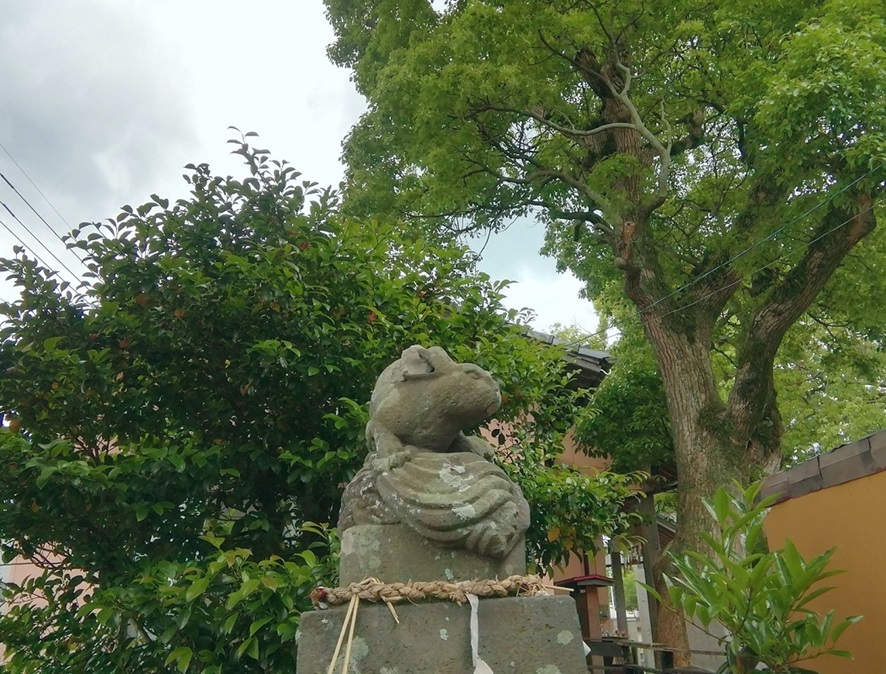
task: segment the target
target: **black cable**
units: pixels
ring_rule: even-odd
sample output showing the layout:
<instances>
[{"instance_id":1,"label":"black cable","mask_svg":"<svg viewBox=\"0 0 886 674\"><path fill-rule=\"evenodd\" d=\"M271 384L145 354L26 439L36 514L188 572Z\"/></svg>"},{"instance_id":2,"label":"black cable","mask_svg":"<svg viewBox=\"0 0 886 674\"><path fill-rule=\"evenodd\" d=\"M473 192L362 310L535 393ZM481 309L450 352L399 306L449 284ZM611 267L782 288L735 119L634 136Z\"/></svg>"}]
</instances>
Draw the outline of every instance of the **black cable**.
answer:
<instances>
[{"instance_id":1,"label":"black cable","mask_svg":"<svg viewBox=\"0 0 886 674\"><path fill-rule=\"evenodd\" d=\"M0 143L0 147L7 155L19 170L36 190L45 201L49 204L52 209L65 224L70 229L72 229L70 225L64 217L34 182L29 175L10 153L2 143Z\"/></svg>"},{"instance_id":2,"label":"black cable","mask_svg":"<svg viewBox=\"0 0 886 674\"><path fill-rule=\"evenodd\" d=\"M75 273L32 232L14 213L4 201L0 200L0 204L25 230L33 239L42 246L47 253L51 256L66 270L70 273L78 284L82 281L76 273ZM21 242L21 238L17 237L16 238ZM35 252L31 251L36 257L37 257ZM5 228L10 231L8 226ZM48 265L43 264L49 268Z\"/></svg>"},{"instance_id":3,"label":"black cable","mask_svg":"<svg viewBox=\"0 0 886 674\"><path fill-rule=\"evenodd\" d=\"M72 248L69 248L67 244L58 233L20 192L2 172L0 172L0 177L32 211L44 224L57 239L82 263L83 261Z\"/></svg>"},{"instance_id":4,"label":"black cable","mask_svg":"<svg viewBox=\"0 0 886 674\"><path fill-rule=\"evenodd\" d=\"M1 218L0 220L0 225L8 231L22 246L26 251L30 253L46 268L52 270L35 252L31 250L19 236L11 229L9 227Z\"/></svg>"},{"instance_id":5,"label":"black cable","mask_svg":"<svg viewBox=\"0 0 886 674\"><path fill-rule=\"evenodd\" d=\"M714 268L701 277L685 285L673 292L646 306L627 317L627 319L622 319L622 323L626 320L640 317L663 300L689 287L702 278L718 268ZM701 302L715 294L744 282L744 277L735 282L701 297L688 304L676 308L662 315L661 318L672 315L689 308ZM585 336L582 339L559 345L568 348L572 346L580 345L597 336L607 333L614 326L609 326L607 329L598 331ZM805 244L809 246L836 230L853 221L859 215L856 214L825 232L819 236ZM783 256L779 256L778 258L750 272L750 276L768 268L783 260ZM772 236L770 234L766 239L762 239L735 256L731 260L736 259ZM873 201L870 206L861 213L867 213L873 210L877 203ZM805 213L804 217L828 201L831 197ZM876 168L880 168L886 164L885 162ZM796 223L797 219L794 219L790 224ZM783 231L786 225L779 229ZM721 267L728 263L724 263ZM858 182L859 179L853 182Z\"/></svg>"},{"instance_id":6,"label":"black cable","mask_svg":"<svg viewBox=\"0 0 886 674\"><path fill-rule=\"evenodd\" d=\"M686 305L674 309L661 315L660 319L686 309L700 302L725 289L731 288L743 282L745 279L740 279L722 288L716 290ZM862 212L851 217L830 229L817 237L806 243L807 246L812 245L826 236L851 222L860 215L870 212L876 204L873 201L870 206ZM782 261L781 256L763 266L752 271L751 275L755 274L776 264Z\"/></svg>"},{"instance_id":7,"label":"black cable","mask_svg":"<svg viewBox=\"0 0 886 674\"><path fill-rule=\"evenodd\" d=\"M664 301L677 294L682 292L717 271L728 266L738 259L767 241L771 240L780 233L784 231L831 201L836 197L845 192L859 182L885 166L886 162L884 162L848 184L784 225L735 254L723 263L714 267L677 289L640 309L640 313L644 313Z\"/></svg>"}]
</instances>

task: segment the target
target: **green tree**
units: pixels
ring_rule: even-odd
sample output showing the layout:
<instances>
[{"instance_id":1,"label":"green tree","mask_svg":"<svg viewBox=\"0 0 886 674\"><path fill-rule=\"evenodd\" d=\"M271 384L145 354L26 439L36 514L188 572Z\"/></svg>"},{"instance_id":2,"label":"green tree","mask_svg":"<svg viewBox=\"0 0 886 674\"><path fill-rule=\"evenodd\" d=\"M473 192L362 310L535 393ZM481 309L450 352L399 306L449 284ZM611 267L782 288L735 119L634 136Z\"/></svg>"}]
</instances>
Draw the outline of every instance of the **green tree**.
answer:
<instances>
[{"instance_id":1,"label":"green tree","mask_svg":"<svg viewBox=\"0 0 886 674\"><path fill-rule=\"evenodd\" d=\"M622 336L611 351L614 364L611 372L591 396L587 413L582 416L576 428L576 438L581 449L591 455L611 458L611 470L622 472L642 470L654 473L659 466L672 464L674 460L674 447L670 431L667 407L662 380L650 348L637 330Z\"/></svg>"},{"instance_id":2,"label":"green tree","mask_svg":"<svg viewBox=\"0 0 886 674\"><path fill-rule=\"evenodd\" d=\"M516 216L533 215L547 225L546 251L587 283L587 296L594 300L618 287L640 320L661 376L680 483L678 548L702 547L699 535L710 523L700 499L735 477L745 480L779 463L784 425L776 394L775 358L790 329L823 297L822 290L854 248L861 251L851 278L865 278L858 268L884 245L880 233L865 248L858 244L874 231L886 172L886 10L882 0L764 3L757 0L651 3L637 0L537 1L452 0L442 7L427 0L325 0L337 40L329 51L334 62L353 68L356 85L370 106L347 140L348 203L353 212L403 213L438 230L495 229ZM865 298L867 311L882 315L882 296ZM660 637L679 640L672 622Z\"/></svg>"},{"instance_id":3,"label":"green tree","mask_svg":"<svg viewBox=\"0 0 886 674\"><path fill-rule=\"evenodd\" d=\"M301 179L295 170L242 140L234 143L249 169L245 179L214 177L206 165L188 166L189 197L171 204L162 197L75 232L70 245L84 254L91 281L79 293L22 253L0 264L20 289L20 299L0 305L0 408L6 423L0 434L0 543L3 559L29 559L44 569L41 576L1 589L9 608L0 618L0 638L10 659L0 667L3 672L152 672L293 671L295 632L313 586L335 583L335 524L343 485L359 469L364 453L365 404L379 372L411 343L443 345L456 359L479 363L502 381L502 421L522 420L516 434L532 441L503 461L536 506L530 537L530 557L545 565L561 559L572 545L590 545L595 537L628 524L618 505L629 496L626 480L614 475L592 480L551 464L576 407L560 352L526 339L519 314L501 309L501 285L475 272L465 249L404 236L378 221L358 222L339 214L338 195ZM560 521L581 521L576 541L549 540L547 532Z\"/></svg>"},{"instance_id":4,"label":"green tree","mask_svg":"<svg viewBox=\"0 0 886 674\"><path fill-rule=\"evenodd\" d=\"M637 611L639 608L636 574L632 567L628 567L624 573L623 579L625 598L625 606L628 611Z\"/></svg>"},{"instance_id":5,"label":"green tree","mask_svg":"<svg viewBox=\"0 0 886 674\"><path fill-rule=\"evenodd\" d=\"M880 328L864 306L856 306L853 313L833 311L839 303L820 303L797 322L788 333L776 359L774 375L785 430L781 444L783 465L788 465L861 437L886 426L885 390L881 382L886 381L886 346ZM600 386L591 395L587 414L583 414L576 430L576 438L586 453L611 458L611 469L619 471L654 470L658 465L674 463L674 449L670 431L664 386L651 348L638 328L629 324L618 340L609 350L615 366ZM712 355L718 386L724 396L728 393L734 349L722 338ZM836 280L834 286L840 289L842 280L855 289L864 284L863 276ZM572 339L582 340L577 333Z\"/></svg>"}]
</instances>

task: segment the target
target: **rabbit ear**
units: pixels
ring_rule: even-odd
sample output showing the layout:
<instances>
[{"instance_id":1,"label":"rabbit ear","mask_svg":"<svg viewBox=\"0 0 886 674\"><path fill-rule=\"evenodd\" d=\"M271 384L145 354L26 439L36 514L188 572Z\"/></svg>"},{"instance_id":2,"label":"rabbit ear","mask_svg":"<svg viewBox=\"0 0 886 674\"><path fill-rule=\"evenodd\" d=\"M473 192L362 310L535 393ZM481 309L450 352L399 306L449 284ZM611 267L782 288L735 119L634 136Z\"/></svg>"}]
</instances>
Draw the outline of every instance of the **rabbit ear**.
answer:
<instances>
[{"instance_id":1,"label":"rabbit ear","mask_svg":"<svg viewBox=\"0 0 886 674\"><path fill-rule=\"evenodd\" d=\"M425 376L434 372L434 368L429 359L430 354L428 350L418 345L413 345L402 352L400 362L400 369L401 379L405 381L412 378L418 378Z\"/></svg>"},{"instance_id":2,"label":"rabbit ear","mask_svg":"<svg viewBox=\"0 0 886 674\"><path fill-rule=\"evenodd\" d=\"M415 345L403 351L399 363L399 370L401 381L423 378L446 371L455 364L442 347L432 347L428 349Z\"/></svg>"},{"instance_id":3,"label":"rabbit ear","mask_svg":"<svg viewBox=\"0 0 886 674\"><path fill-rule=\"evenodd\" d=\"M433 346L426 350L426 358L434 367L438 367L441 365L452 364L453 360L443 348L438 346Z\"/></svg>"}]
</instances>

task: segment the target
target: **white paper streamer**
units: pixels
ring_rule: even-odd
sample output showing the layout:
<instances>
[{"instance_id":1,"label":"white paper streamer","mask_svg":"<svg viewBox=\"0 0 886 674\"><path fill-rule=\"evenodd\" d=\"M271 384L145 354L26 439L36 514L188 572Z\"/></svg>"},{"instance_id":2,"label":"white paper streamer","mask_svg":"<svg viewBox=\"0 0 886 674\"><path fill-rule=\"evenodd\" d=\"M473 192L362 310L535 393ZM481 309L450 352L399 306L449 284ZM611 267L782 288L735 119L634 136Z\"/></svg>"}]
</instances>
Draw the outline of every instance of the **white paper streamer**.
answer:
<instances>
[{"instance_id":1,"label":"white paper streamer","mask_svg":"<svg viewBox=\"0 0 886 674\"><path fill-rule=\"evenodd\" d=\"M472 594L468 594L467 597L471 607L470 629L472 656L474 668L473 674L494 674L488 664L480 658L478 645L479 641L478 607L479 603L477 595Z\"/></svg>"},{"instance_id":2,"label":"white paper streamer","mask_svg":"<svg viewBox=\"0 0 886 674\"><path fill-rule=\"evenodd\" d=\"M582 639L582 643L584 651L585 659L591 652L591 650L588 644L583 640Z\"/></svg>"}]
</instances>

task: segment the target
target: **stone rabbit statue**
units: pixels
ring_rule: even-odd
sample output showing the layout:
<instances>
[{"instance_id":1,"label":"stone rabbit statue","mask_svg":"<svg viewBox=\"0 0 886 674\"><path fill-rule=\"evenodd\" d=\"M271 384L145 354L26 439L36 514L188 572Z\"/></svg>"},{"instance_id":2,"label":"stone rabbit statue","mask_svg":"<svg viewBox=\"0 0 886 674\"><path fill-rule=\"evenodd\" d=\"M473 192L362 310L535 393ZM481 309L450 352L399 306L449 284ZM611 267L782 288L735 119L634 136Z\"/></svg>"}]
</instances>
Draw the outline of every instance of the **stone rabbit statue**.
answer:
<instances>
[{"instance_id":1,"label":"stone rabbit statue","mask_svg":"<svg viewBox=\"0 0 886 674\"><path fill-rule=\"evenodd\" d=\"M466 436L462 431L489 418L501 405L498 383L484 370L475 365L455 363L442 348L411 346L379 376L372 395L366 435L369 452L364 465L345 490L339 523L340 532L360 524L404 524L423 537L447 547L460 548L485 556L502 559L522 541L529 524L529 507L520 490L499 467L489 461L494 448L482 438Z\"/></svg>"}]
</instances>

